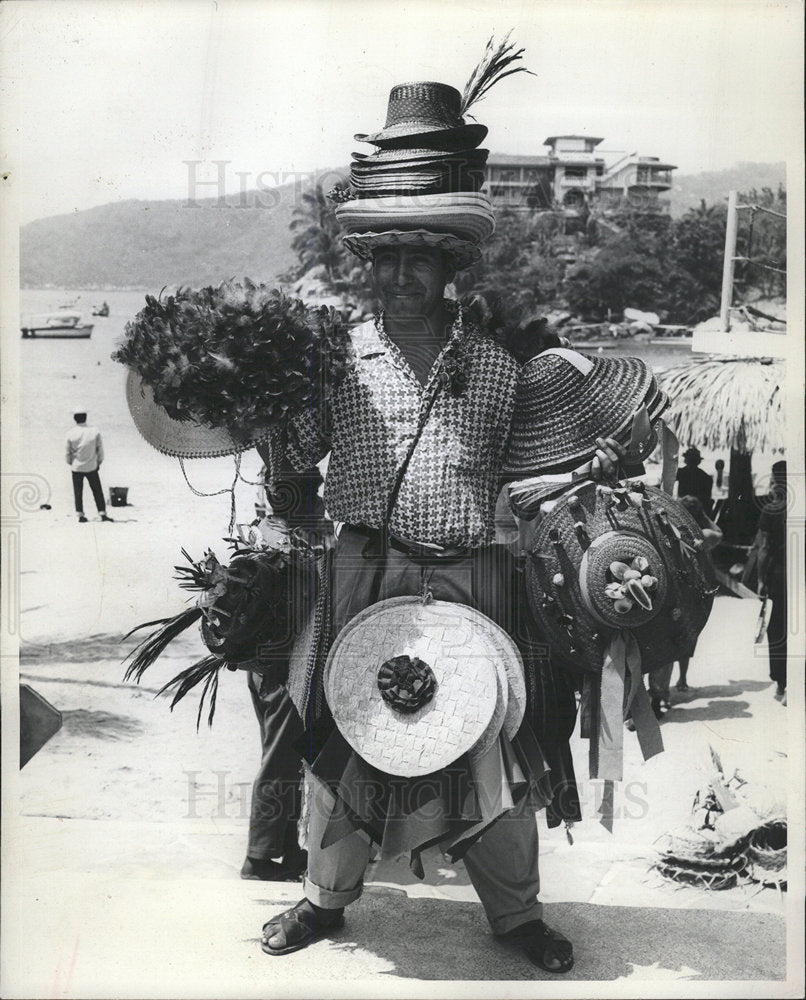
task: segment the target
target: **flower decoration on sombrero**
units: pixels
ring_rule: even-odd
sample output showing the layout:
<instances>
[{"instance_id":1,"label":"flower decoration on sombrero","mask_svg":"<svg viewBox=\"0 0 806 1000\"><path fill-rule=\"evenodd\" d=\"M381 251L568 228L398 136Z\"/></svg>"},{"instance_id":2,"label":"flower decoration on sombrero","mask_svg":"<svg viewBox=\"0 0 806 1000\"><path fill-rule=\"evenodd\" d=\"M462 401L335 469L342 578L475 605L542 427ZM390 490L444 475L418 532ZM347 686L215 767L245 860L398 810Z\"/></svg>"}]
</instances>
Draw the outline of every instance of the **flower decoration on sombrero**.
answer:
<instances>
[{"instance_id":1,"label":"flower decoration on sombrero","mask_svg":"<svg viewBox=\"0 0 806 1000\"><path fill-rule=\"evenodd\" d=\"M473 72L462 93L445 83L422 81L399 84L390 91L385 127L373 133L358 133L355 139L376 146L372 154L353 153L349 188L332 192L332 199L337 202L336 215L346 231L343 244L358 257L370 259L376 247L384 245L415 245L436 247L450 254L456 268L465 268L480 258L480 245L493 233L495 222L490 200L482 191L488 150L478 148L488 133L481 123L466 121L470 108L479 102L496 82L517 72L532 72L517 64L525 50L516 48L507 35L499 45L490 38L483 57Z\"/></svg>"}]
</instances>

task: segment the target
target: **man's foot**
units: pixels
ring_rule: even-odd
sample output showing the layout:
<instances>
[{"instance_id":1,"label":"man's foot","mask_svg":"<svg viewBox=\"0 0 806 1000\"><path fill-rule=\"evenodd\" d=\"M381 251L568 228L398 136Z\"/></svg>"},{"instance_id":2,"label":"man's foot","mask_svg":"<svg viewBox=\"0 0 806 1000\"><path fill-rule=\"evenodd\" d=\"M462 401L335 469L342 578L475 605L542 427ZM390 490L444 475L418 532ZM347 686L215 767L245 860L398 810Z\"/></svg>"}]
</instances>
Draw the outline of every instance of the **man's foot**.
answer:
<instances>
[{"instance_id":1,"label":"man's foot","mask_svg":"<svg viewBox=\"0 0 806 1000\"><path fill-rule=\"evenodd\" d=\"M778 685L774 694L774 698L778 701L782 701L786 694L786 689L780 685Z\"/></svg>"},{"instance_id":2,"label":"man's foot","mask_svg":"<svg viewBox=\"0 0 806 1000\"><path fill-rule=\"evenodd\" d=\"M316 906L304 898L294 907L269 920L262 928L262 950L268 955L283 955L300 950L320 939L328 936L344 925L344 908L328 910Z\"/></svg>"},{"instance_id":3,"label":"man's foot","mask_svg":"<svg viewBox=\"0 0 806 1000\"><path fill-rule=\"evenodd\" d=\"M307 869L307 852L301 850L290 856L284 856L280 862L269 860L251 858L247 856L243 864L240 874L241 879L250 880L281 881L300 881Z\"/></svg>"},{"instance_id":4,"label":"man's foot","mask_svg":"<svg viewBox=\"0 0 806 1000\"><path fill-rule=\"evenodd\" d=\"M665 714L667 714L670 709L670 704L667 698L651 698L651 707L657 719L661 720Z\"/></svg>"},{"instance_id":5,"label":"man's foot","mask_svg":"<svg viewBox=\"0 0 806 1000\"><path fill-rule=\"evenodd\" d=\"M515 945L536 965L545 971L555 974L563 974L569 972L574 964L573 947L571 942L563 935L547 926L542 920L534 920L519 926L504 934L498 935L499 939Z\"/></svg>"},{"instance_id":6,"label":"man's foot","mask_svg":"<svg viewBox=\"0 0 806 1000\"><path fill-rule=\"evenodd\" d=\"M690 690L688 685L685 680L682 679L677 682L676 686L676 690L682 692L686 692Z\"/></svg>"},{"instance_id":7,"label":"man's foot","mask_svg":"<svg viewBox=\"0 0 806 1000\"><path fill-rule=\"evenodd\" d=\"M113 519L106 514L107 513L102 513L101 516L101 521L114 523Z\"/></svg>"},{"instance_id":8,"label":"man's foot","mask_svg":"<svg viewBox=\"0 0 806 1000\"><path fill-rule=\"evenodd\" d=\"M82 514L83 515L79 515L78 520L79 523L86 523L88 522L88 518Z\"/></svg>"}]
</instances>

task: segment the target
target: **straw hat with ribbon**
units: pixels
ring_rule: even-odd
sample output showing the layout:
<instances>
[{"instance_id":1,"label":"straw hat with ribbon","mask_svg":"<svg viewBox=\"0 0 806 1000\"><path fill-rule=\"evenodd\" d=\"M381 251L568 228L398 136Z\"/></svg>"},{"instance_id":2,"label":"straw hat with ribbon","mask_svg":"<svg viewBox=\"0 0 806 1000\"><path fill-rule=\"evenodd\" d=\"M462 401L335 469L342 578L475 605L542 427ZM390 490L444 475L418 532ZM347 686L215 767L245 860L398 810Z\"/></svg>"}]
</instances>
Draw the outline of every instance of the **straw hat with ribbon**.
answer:
<instances>
[{"instance_id":1,"label":"straw hat with ribbon","mask_svg":"<svg viewBox=\"0 0 806 1000\"><path fill-rule=\"evenodd\" d=\"M388 774L411 777L433 773L455 762L465 753L480 755L493 745L502 731L513 737L522 720L525 698L523 667L519 652L509 636L487 617L466 605L401 596L375 604L358 614L341 630L330 651L325 670L325 694L334 719L344 739L366 762Z\"/></svg>"},{"instance_id":2,"label":"straw hat with ribbon","mask_svg":"<svg viewBox=\"0 0 806 1000\"><path fill-rule=\"evenodd\" d=\"M431 80L395 85L390 92L385 126L376 132L356 134L355 139L377 146L373 155L354 153L350 189L334 192L337 218L346 231L343 244L353 253L368 260L379 246L435 246L449 253L456 268L465 268L480 258L480 245L493 233L495 222L490 200L482 191L487 150L477 149L488 133L485 125L465 120L470 108L500 79L516 72L530 72L514 64L522 58L523 49L516 49L507 36L498 46L490 38L484 55L461 94L451 86Z\"/></svg>"}]
</instances>

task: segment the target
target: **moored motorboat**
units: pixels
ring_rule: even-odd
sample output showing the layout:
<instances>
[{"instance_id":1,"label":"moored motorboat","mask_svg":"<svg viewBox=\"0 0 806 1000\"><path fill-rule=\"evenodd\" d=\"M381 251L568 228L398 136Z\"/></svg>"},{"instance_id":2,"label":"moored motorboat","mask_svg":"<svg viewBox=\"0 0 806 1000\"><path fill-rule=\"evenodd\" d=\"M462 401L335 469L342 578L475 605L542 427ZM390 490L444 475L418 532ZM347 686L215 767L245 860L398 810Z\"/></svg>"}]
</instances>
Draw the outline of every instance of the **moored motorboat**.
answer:
<instances>
[{"instance_id":1,"label":"moored motorboat","mask_svg":"<svg viewBox=\"0 0 806 1000\"><path fill-rule=\"evenodd\" d=\"M93 324L84 322L81 314L74 312L56 312L33 317L26 323L21 325L21 334L23 339L46 338L85 339L90 338L93 328Z\"/></svg>"}]
</instances>

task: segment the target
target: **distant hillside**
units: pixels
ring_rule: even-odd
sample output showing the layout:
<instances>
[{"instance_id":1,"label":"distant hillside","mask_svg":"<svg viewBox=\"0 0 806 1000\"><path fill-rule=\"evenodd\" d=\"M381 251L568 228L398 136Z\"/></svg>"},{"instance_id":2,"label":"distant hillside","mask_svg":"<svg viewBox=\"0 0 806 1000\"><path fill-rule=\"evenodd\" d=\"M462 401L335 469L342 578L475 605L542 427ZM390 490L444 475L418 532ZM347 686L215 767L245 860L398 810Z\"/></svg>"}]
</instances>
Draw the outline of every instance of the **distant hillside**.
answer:
<instances>
[{"instance_id":1,"label":"distant hillside","mask_svg":"<svg viewBox=\"0 0 806 1000\"><path fill-rule=\"evenodd\" d=\"M184 201L123 201L71 214L34 221L20 228L20 281L24 287L156 287L181 284L197 286L231 277L247 276L259 281L273 281L295 262L289 226L297 190L293 183L269 190L230 197L223 204L216 199L199 200L191 207ZM741 163L727 170L674 177L675 185L669 196L674 217L705 200L709 204L724 200L729 190L745 191L766 186L774 189L785 180L785 164Z\"/></svg>"},{"instance_id":2,"label":"distant hillside","mask_svg":"<svg viewBox=\"0 0 806 1000\"><path fill-rule=\"evenodd\" d=\"M689 209L698 207L703 198L708 205L726 201L729 191L747 192L753 188L760 189L768 187L775 191L780 183L786 184L786 164L782 162L774 164L742 162L726 170L686 175L673 174L674 187L667 196L671 204L672 216L677 217L683 214Z\"/></svg>"},{"instance_id":3,"label":"distant hillside","mask_svg":"<svg viewBox=\"0 0 806 1000\"><path fill-rule=\"evenodd\" d=\"M154 287L177 284L199 285L245 275L257 280L272 281L295 261L289 228L296 191L293 183L269 190L230 197L223 204L217 199L199 199L191 206L185 201L122 201L71 214L34 221L20 228L20 260L21 282L24 287Z\"/></svg>"}]
</instances>

